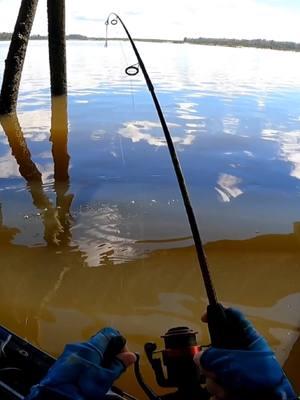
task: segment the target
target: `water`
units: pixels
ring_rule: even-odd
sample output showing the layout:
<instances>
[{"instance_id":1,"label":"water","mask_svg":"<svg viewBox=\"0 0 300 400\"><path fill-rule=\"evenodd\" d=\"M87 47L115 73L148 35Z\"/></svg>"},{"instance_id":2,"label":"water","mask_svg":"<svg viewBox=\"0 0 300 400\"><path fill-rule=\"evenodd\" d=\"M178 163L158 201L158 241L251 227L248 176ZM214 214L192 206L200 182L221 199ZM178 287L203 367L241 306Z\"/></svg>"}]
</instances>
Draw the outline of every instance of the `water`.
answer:
<instances>
[{"instance_id":1,"label":"water","mask_svg":"<svg viewBox=\"0 0 300 400\"><path fill-rule=\"evenodd\" d=\"M2 119L0 133L0 234L1 266L0 307L1 323L52 354L58 355L66 342L86 338L104 325L115 325L128 337L131 348L142 352L144 343L149 340L159 341L159 336L172 326L187 325L199 330L199 340L207 344L207 330L200 320L206 301L189 228L177 184L158 119L141 75L131 78L124 74L124 68L136 62L128 43L111 43L106 50L101 42L68 42L68 99L50 100L46 41L30 43L21 87L18 118ZM208 255L219 298L224 304L237 306L245 312L268 339L292 380L299 379L299 359L300 293L299 289L300 193L300 53L168 44L137 43L153 81L178 151ZM0 42L0 62L2 74L8 43ZM123 383L124 387L138 393L130 373ZM146 368L147 379L152 380Z\"/></svg>"}]
</instances>

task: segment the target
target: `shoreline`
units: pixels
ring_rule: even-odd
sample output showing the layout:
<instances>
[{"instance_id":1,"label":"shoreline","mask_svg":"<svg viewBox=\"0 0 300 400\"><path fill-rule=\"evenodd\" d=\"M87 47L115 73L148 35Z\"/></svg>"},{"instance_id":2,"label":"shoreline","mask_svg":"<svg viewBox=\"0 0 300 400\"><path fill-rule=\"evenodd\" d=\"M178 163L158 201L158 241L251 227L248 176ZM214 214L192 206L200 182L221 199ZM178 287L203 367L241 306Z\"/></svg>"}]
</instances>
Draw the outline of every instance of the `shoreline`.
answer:
<instances>
[{"instance_id":1,"label":"shoreline","mask_svg":"<svg viewBox=\"0 0 300 400\"><path fill-rule=\"evenodd\" d=\"M292 42L284 42L260 39L251 40L241 39L225 39L203 38L193 39L195 38L184 38L183 40L161 39L134 38L135 42L156 43L185 44L226 47L235 48L251 48L283 51L300 52L300 43ZM102 42L107 39L103 37L89 37L73 34L71 35L67 35L66 40L69 41L97 41ZM9 42L12 34L6 33L0 33L0 42ZM47 36L33 35L30 39L34 41L39 41L48 40ZM109 38L108 41L128 41L128 38Z\"/></svg>"}]
</instances>

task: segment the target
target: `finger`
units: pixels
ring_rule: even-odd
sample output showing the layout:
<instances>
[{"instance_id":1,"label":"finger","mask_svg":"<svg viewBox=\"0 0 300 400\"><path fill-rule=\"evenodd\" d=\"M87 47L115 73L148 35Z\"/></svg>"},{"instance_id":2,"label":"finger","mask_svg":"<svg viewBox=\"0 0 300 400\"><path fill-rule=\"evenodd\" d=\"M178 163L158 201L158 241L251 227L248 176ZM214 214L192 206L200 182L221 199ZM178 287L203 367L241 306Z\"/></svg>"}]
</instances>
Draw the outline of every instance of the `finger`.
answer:
<instances>
[{"instance_id":1,"label":"finger","mask_svg":"<svg viewBox=\"0 0 300 400\"><path fill-rule=\"evenodd\" d=\"M129 347L128 349L127 343L122 349L120 352L120 353L129 352Z\"/></svg>"},{"instance_id":2,"label":"finger","mask_svg":"<svg viewBox=\"0 0 300 400\"><path fill-rule=\"evenodd\" d=\"M116 356L124 365L126 369L127 368L132 365L136 362L137 358L135 354L131 352L122 352Z\"/></svg>"},{"instance_id":3,"label":"finger","mask_svg":"<svg viewBox=\"0 0 300 400\"><path fill-rule=\"evenodd\" d=\"M116 379L125 371L126 367L122 360L118 357L118 358L116 357L111 363L108 369L113 377L114 377L114 381Z\"/></svg>"},{"instance_id":4,"label":"finger","mask_svg":"<svg viewBox=\"0 0 300 400\"><path fill-rule=\"evenodd\" d=\"M97 333L97 334L90 338L89 342L94 345L94 346L104 354L105 351L110 341L113 337L120 337L121 335L119 331L113 328L109 327L108 328L104 328Z\"/></svg>"}]
</instances>

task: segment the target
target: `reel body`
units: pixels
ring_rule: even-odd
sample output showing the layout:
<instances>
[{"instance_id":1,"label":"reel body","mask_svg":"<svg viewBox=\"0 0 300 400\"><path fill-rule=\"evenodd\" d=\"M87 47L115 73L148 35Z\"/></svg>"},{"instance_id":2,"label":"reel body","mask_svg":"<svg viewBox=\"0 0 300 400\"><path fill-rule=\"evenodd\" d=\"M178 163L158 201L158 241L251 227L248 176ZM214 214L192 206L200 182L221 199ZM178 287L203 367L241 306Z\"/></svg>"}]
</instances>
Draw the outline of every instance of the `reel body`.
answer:
<instances>
[{"instance_id":1,"label":"reel body","mask_svg":"<svg viewBox=\"0 0 300 400\"><path fill-rule=\"evenodd\" d=\"M144 382L140 372L139 368L135 368L136 375L138 382L149 398L151 400L157 399L192 400L205 400L209 399L209 395L206 389L202 386L205 382L204 377L200 374L200 370L193 361L194 356L201 351L201 346L198 346L196 336L198 333L187 327L177 327L168 330L163 336L165 348L161 350L157 350L157 345L154 343L146 343L144 347L148 359L155 374L156 380L158 385L164 388L174 388L178 390L173 393L161 396L156 395ZM156 357L160 353L162 357Z\"/></svg>"}]
</instances>

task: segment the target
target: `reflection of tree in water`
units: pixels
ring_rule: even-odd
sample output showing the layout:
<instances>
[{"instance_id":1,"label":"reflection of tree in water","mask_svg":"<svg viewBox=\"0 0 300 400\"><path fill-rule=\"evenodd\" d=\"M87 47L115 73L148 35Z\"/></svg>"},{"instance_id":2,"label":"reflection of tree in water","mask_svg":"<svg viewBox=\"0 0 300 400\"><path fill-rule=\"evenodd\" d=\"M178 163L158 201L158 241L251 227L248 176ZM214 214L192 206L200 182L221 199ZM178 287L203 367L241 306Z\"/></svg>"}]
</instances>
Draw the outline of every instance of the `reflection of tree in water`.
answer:
<instances>
[{"instance_id":1,"label":"reflection of tree in water","mask_svg":"<svg viewBox=\"0 0 300 400\"><path fill-rule=\"evenodd\" d=\"M69 264L76 265L84 263L84 255L74 246L70 246L71 236L71 220L70 209L73 198L73 194L68 194L69 186L69 156L67 150L68 133L67 102L66 96L53 99L52 104L51 136L55 175L54 189L56 196L56 202L55 207L48 197L43 186L42 175L33 161L16 114L12 114L2 117L0 121L7 138L21 175L27 182L28 191L31 195L33 203L40 213L44 228L44 237L47 247L33 248L21 245L15 245L13 241L19 229L6 227L3 220L2 209L0 205L0 246L2 254L3 263L0 296L3 297L2 306L2 317L9 322L11 328L23 335L28 331L33 338L38 342L38 320L42 317L46 304L50 299L54 292L58 290L64 276L69 269ZM45 259L53 271L42 271L45 266ZM68 253L68 257L64 256Z\"/></svg>"},{"instance_id":2,"label":"reflection of tree in water","mask_svg":"<svg viewBox=\"0 0 300 400\"><path fill-rule=\"evenodd\" d=\"M51 134L52 148L54 163L55 178L54 189L56 193L56 207L53 207L44 190L43 186L42 175L36 165L33 161L16 114L12 114L2 117L0 122L6 135L14 157L18 165L21 176L25 179L34 205L40 210L44 228L44 238L47 244L57 246L62 242L66 242L70 236L69 229L70 209L73 196L67 193L69 189L69 178L68 174L69 158L67 151L68 130L67 113L67 101L65 97L53 99L52 104Z\"/></svg>"},{"instance_id":3,"label":"reflection of tree in water","mask_svg":"<svg viewBox=\"0 0 300 400\"><path fill-rule=\"evenodd\" d=\"M2 210L2 206L0 203L0 250L2 246L12 242L14 238L20 231L19 229L15 228L10 228L4 225L3 218Z\"/></svg>"}]
</instances>

